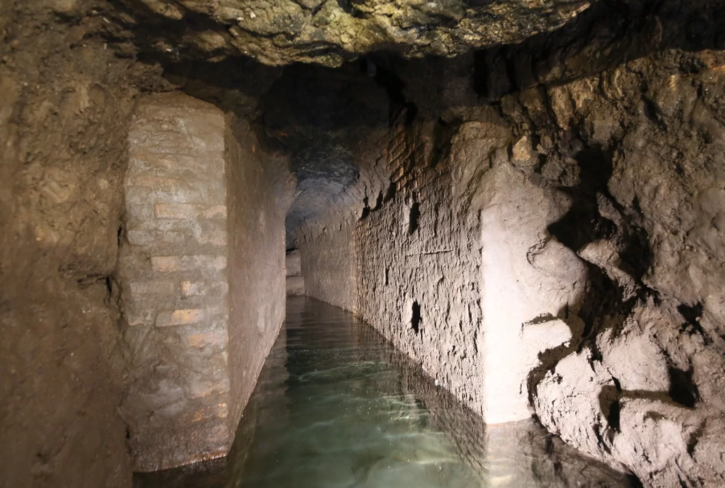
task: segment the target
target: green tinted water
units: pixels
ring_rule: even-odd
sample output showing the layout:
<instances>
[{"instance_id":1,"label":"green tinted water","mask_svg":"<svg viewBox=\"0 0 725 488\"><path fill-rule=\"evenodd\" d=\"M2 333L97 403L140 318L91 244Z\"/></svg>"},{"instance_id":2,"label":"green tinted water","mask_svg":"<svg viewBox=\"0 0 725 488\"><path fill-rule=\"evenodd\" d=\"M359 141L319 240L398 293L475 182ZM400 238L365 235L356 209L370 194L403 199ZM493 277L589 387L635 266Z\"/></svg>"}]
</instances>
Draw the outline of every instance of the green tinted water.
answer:
<instances>
[{"instance_id":1,"label":"green tinted water","mask_svg":"<svg viewBox=\"0 0 725 488\"><path fill-rule=\"evenodd\" d=\"M286 323L268 358L238 430L234 447L227 460L137 477L134 484L140 488L180 487L237 488L364 488L595 487L636 487L627 477L577 453L530 421L486 428L475 415L421 373L418 367L397 351L374 330L345 311L310 299L289 299Z\"/></svg>"}]
</instances>

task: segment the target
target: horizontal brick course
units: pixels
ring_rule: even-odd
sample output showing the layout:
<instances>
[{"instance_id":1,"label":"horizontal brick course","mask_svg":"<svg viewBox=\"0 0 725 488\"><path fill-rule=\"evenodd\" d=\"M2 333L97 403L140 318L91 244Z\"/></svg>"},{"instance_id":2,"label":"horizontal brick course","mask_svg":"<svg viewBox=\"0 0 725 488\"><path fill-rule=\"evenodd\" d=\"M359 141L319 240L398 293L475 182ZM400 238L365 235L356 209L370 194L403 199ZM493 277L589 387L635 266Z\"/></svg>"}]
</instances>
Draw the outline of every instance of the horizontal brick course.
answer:
<instances>
[{"instance_id":1,"label":"horizontal brick course","mask_svg":"<svg viewBox=\"0 0 725 488\"><path fill-rule=\"evenodd\" d=\"M227 256L193 255L191 256L159 256L151 258L152 268L156 272L168 273L181 271L200 270L210 269L217 270L222 270L226 268L227 264Z\"/></svg>"},{"instance_id":2,"label":"horizontal brick course","mask_svg":"<svg viewBox=\"0 0 725 488\"><path fill-rule=\"evenodd\" d=\"M193 324L203 321L211 314L209 310L205 309L179 309L181 310L168 311L160 313L156 319L156 325L162 327L169 326Z\"/></svg>"}]
</instances>

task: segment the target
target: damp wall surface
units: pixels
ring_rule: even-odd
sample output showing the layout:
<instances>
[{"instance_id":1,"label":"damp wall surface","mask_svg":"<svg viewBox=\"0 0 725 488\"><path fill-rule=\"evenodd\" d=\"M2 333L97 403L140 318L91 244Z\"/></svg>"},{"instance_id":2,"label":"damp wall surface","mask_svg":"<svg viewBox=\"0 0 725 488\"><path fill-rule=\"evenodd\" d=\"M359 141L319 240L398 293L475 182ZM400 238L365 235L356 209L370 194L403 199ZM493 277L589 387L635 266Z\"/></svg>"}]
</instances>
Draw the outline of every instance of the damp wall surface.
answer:
<instances>
[{"instance_id":1,"label":"damp wall surface","mask_svg":"<svg viewBox=\"0 0 725 488\"><path fill-rule=\"evenodd\" d=\"M124 181L125 205L124 226L119 261L119 273L129 374L121 410L129 428L129 445L137 472L164 469L206 458L219 457L225 453L233 435L227 424L230 395L228 364L229 330L227 204L228 185L225 172L225 117L222 111L211 105L183 94L169 93L145 97L139 102L133 116L129 134L129 162Z\"/></svg>"},{"instance_id":2,"label":"damp wall surface","mask_svg":"<svg viewBox=\"0 0 725 488\"><path fill-rule=\"evenodd\" d=\"M320 235L313 251L310 246L305 246L300 249L302 273L305 278L305 293L326 302L356 312L358 299L357 275L358 252L354 240L355 230L347 227L342 228Z\"/></svg>"}]
</instances>

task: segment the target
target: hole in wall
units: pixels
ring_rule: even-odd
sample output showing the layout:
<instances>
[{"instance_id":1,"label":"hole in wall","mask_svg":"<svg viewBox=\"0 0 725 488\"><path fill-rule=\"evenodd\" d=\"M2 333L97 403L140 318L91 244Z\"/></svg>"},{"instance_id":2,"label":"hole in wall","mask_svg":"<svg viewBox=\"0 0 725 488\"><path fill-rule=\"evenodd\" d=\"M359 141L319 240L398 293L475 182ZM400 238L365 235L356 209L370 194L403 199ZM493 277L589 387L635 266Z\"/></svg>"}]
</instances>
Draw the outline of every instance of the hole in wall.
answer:
<instances>
[{"instance_id":1,"label":"hole in wall","mask_svg":"<svg viewBox=\"0 0 725 488\"><path fill-rule=\"evenodd\" d=\"M375 203L375 207L371 210L379 210L381 207L382 209L383 201L383 193L381 190L378 195Z\"/></svg>"},{"instance_id":2,"label":"hole in wall","mask_svg":"<svg viewBox=\"0 0 725 488\"><path fill-rule=\"evenodd\" d=\"M408 234L411 235L417 230L419 225L420 211L418 202L414 201L410 207L409 213L408 226Z\"/></svg>"},{"instance_id":3,"label":"hole in wall","mask_svg":"<svg viewBox=\"0 0 725 488\"><path fill-rule=\"evenodd\" d=\"M678 368L670 367L669 369L670 383L669 394L672 399L679 404L688 408L694 408L700 399L698 389L692 378L693 374L692 368L686 371Z\"/></svg>"},{"instance_id":4,"label":"hole in wall","mask_svg":"<svg viewBox=\"0 0 725 488\"><path fill-rule=\"evenodd\" d=\"M383 198L383 203L385 203L393 199L395 195L396 191L396 187L394 183L391 181L389 185Z\"/></svg>"},{"instance_id":5,"label":"hole in wall","mask_svg":"<svg viewBox=\"0 0 725 488\"><path fill-rule=\"evenodd\" d=\"M414 301L412 305L412 310L411 327L417 335L419 333L419 329L420 323L422 319L421 318L420 306L417 301Z\"/></svg>"},{"instance_id":6,"label":"hole in wall","mask_svg":"<svg viewBox=\"0 0 725 488\"><path fill-rule=\"evenodd\" d=\"M609 409L609 413L607 416L607 421L612 429L616 430L618 433L620 430L620 422L621 406L619 400L615 400L610 404Z\"/></svg>"},{"instance_id":7,"label":"hole in wall","mask_svg":"<svg viewBox=\"0 0 725 488\"><path fill-rule=\"evenodd\" d=\"M703 307L702 303L698 303L693 306L689 306L684 304L679 305L677 309L681 316L685 319L685 323L682 325L682 329L686 330L689 328L693 329L702 336L702 337L706 345L711 342L711 338L702 327L699 320L703 312Z\"/></svg>"}]
</instances>

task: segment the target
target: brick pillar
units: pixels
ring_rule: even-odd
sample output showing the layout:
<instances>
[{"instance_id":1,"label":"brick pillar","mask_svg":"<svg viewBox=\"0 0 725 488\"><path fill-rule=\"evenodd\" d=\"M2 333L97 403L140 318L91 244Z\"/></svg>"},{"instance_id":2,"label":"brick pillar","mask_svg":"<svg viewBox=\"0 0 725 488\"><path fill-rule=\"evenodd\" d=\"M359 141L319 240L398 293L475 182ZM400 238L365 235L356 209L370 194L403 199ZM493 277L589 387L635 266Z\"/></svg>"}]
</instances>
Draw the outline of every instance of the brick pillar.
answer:
<instances>
[{"instance_id":1,"label":"brick pillar","mask_svg":"<svg viewBox=\"0 0 725 488\"><path fill-rule=\"evenodd\" d=\"M184 95L166 94L149 98L140 104L131 125L129 137L130 162L124 184L126 198L125 237L122 243L119 270L126 327L124 336L127 349L129 385L121 408L129 427L130 444L137 471L164 469L226 454L234 437L227 420L229 404L228 332L227 225L225 159L225 116L218 108Z\"/></svg>"}]
</instances>

